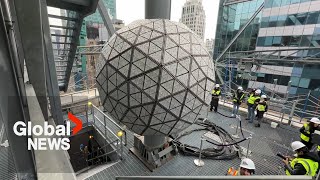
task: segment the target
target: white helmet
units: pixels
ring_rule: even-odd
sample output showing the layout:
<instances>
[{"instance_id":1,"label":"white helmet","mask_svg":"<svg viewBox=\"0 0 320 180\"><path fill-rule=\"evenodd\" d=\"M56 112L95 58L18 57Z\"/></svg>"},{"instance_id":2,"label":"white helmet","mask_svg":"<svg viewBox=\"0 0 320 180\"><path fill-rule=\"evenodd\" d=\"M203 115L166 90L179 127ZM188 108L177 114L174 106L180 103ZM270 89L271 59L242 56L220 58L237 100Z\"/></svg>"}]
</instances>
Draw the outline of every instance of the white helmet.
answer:
<instances>
[{"instance_id":1,"label":"white helmet","mask_svg":"<svg viewBox=\"0 0 320 180\"><path fill-rule=\"evenodd\" d=\"M262 95L261 98L266 99L268 97L266 95Z\"/></svg>"},{"instance_id":2,"label":"white helmet","mask_svg":"<svg viewBox=\"0 0 320 180\"><path fill-rule=\"evenodd\" d=\"M238 90L244 91L243 90L243 89L240 85L238 88Z\"/></svg>"},{"instance_id":3,"label":"white helmet","mask_svg":"<svg viewBox=\"0 0 320 180\"><path fill-rule=\"evenodd\" d=\"M320 124L320 120L318 118L314 117L312 118L311 118L310 122L312 122L316 124Z\"/></svg>"},{"instance_id":4,"label":"white helmet","mask_svg":"<svg viewBox=\"0 0 320 180\"><path fill-rule=\"evenodd\" d=\"M304 147L305 147L305 143L304 145L303 143L299 141L295 141L291 143L291 148L292 146L293 151L295 151Z\"/></svg>"},{"instance_id":5,"label":"white helmet","mask_svg":"<svg viewBox=\"0 0 320 180\"><path fill-rule=\"evenodd\" d=\"M221 86L218 84L216 84L215 87L218 88Z\"/></svg>"},{"instance_id":6,"label":"white helmet","mask_svg":"<svg viewBox=\"0 0 320 180\"><path fill-rule=\"evenodd\" d=\"M242 159L240 166L240 167L252 170L255 170L255 166L254 162L250 159L249 158L246 158Z\"/></svg>"},{"instance_id":7,"label":"white helmet","mask_svg":"<svg viewBox=\"0 0 320 180\"><path fill-rule=\"evenodd\" d=\"M257 94L261 94L261 91L262 90L258 89L254 92Z\"/></svg>"}]
</instances>

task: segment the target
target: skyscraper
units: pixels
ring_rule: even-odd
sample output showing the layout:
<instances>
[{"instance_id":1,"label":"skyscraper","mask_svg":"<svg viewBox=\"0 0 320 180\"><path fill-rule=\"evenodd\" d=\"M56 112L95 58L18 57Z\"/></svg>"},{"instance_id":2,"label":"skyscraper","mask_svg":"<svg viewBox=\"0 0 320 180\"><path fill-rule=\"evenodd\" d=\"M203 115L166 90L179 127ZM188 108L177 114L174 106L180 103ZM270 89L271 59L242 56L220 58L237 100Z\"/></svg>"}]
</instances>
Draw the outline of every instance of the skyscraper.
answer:
<instances>
[{"instance_id":1,"label":"skyscraper","mask_svg":"<svg viewBox=\"0 0 320 180\"><path fill-rule=\"evenodd\" d=\"M204 39L205 29L205 21L206 19L205 12L202 5L202 0L187 0L183 7L182 14L180 21L188 27L203 39Z\"/></svg>"},{"instance_id":2,"label":"skyscraper","mask_svg":"<svg viewBox=\"0 0 320 180\"><path fill-rule=\"evenodd\" d=\"M320 46L320 0L253 0L249 1L235 0L221 0L216 34L216 38L214 50L214 57L217 57L227 46L239 31L259 8L262 4L263 8L260 12L246 28L232 45L229 52L242 51L260 51L260 57L266 58L263 65L254 66L251 70L251 75L256 77L256 80L251 80L239 78L239 72L237 68L240 59L229 58L228 52L223 59L224 62L232 63L232 68L228 64L228 71L232 70L233 74L226 71L224 75L226 80L232 77L232 82L250 88L261 88L272 89L281 94L286 94L287 90L292 94L306 94L311 90L312 95L320 96L320 66L313 63L292 63L292 61L309 59L320 58L320 49L314 49ZM271 64L271 58L281 60ZM291 87L287 85L290 80L292 82ZM289 64L287 60L292 60Z\"/></svg>"}]
</instances>

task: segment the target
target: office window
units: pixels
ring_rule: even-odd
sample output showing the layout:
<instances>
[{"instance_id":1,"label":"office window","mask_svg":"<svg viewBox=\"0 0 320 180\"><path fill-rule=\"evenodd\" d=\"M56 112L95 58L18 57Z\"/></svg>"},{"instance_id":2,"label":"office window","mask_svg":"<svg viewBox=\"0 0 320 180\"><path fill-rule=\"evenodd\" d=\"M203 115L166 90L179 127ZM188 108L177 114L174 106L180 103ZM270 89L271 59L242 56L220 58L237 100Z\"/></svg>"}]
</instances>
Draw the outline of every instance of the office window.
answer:
<instances>
[{"instance_id":1,"label":"office window","mask_svg":"<svg viewBox=\"0 0 320 180\"><path fill-rule=\"evenodd\" d=\"M299 83L299 87L304 88L308 88L310 83L310 79L302 78L301 78Z\"/></svg>"},{"instance_id":2,"label":"office window","mask_svg":"<svg viewBox=\"0 0 320 180\"><path fill-rule=\"evenodd\" d=\"M310 83L308 88L312 90L319 89L320 89L320 79L311 79Z\"/></svg>"},{"instance_id":3,"label":"office window","mask_svg":"<svg viewBox=\"0 0 320 180\"><path fill-rule=\"evenodd\" d=\"M272 6L273 7L279 7L281 5L281 1L279 0L274 0Z\"/></svg>"},{"instance_id":4,"label":"office window","mask_svg":"<svg viewBox=\"0 0 320 180\"><path fill-rule=\"evenodd\" d=\"M292 0L281 0L281 6L283 6L290 5L290 1Z\"/></svg>"},{"instance_id":5,"label":"office window","mask_svg":"<svg viewBox=\"0 0 320 180\"><path fill-rule=\"evenodd\" d=\"M275 36L273 39L272 47L273 46L281 46L281 43L282 37L278 36Z\"/></svg>"},{"instance_id":6,"label":"office window","mask_svg":"<svg viewBox=\"0 0 320 180\"><path fill-rule=\"evenodd\" d=\"M265 0L265 8L271 8L273 4L273 1L275 0Z\"/></svg>"},{"instance_id":7,"label":"office window","mask_svg":"<svg viewBox=\"0 0 320 180\"><path fill-rule=\"evenodd\" d=\"M270 37L266 37L264 45L267 46L271 46L273 41L273 37L271 35Z\"/></svg>"},{"instance_id":8,"label":"office window","mask_svg":"<svg viewBox=\"0 0 320 180\"><path fill-rule=\"evenodd\" d=\"M271 17L262 17L261 22L261 28L263 28L268 27L269 23L269 18Z\"/></svg>"},{"instance_id":9,"label":"office window","mask_svg":"<svg viewBox=\"0 0 320 180\"><path fill-rule=\"evenodd\" d=\"M290 26L295 25L296 19L295 15L289 15L286 20L285 22L285 26Z\"/></svg>"},{"instance_id":10,"label":"office window","mask_svg":"<svg viewBox=\"0 0 320 180\"><path fill-rule=\"evenodd\" d=\"M281 27L284 26L287 18L287 15L281 15L279 16L278 17L277 24L276 25L277 27Z\"/></svg>"},{"instance_id":11,"label":"office window","mask_svg":"<svg viewBox=\"0 0 320 180\"><path fill-rule=\"evenodd\" d=\"M282 45L285 46L289 46L290 42L291 37L290 39L291 36L283 36L282 39Z\"/></svg>"},{"instance_id":12,"label":"office window","mask_svg":"<svg viewBox=\"0 0 320 180\"><path fill-rule=\"evenodd\" d=\"M291 0L291 4L293 4L300 3L300 0Z\"/></svg>"},{"instance_id":13,"label":"office window","mask_svg":"<svg viewBox=\"0 0 320 180\"><path fill-rule=\"evenodd\" d=\"M309 47L310 45L311 40L312 36L302 36L300 44L300 46L305 47Z\"/></svg>"},{"instance_id":14,"label":"office window","mask_svg":"<svg viewBox=\"0 0 320 180\"><path fill-rule=\"evenodd\" d=\"M295 25L302 25L306 24L306 20L307 20L308 13L300 13L295 15L296 19Z\"/></svg>"},{"instance_id":15,"label":"office window","mask_svg":"<svg viewBox=\"0 0 320 180\"><path fill-rule=\"evenodd\" d=\"M320 12L319 14L319 12L311 12L307 14L309 15L308 16L307 19L306 24L317 24L319 17Z\"/></svg>"},{"instance_id":16,"label":"office window","mask_svg":"<svg viewBox=\"0 0 320 180\"><path fill-rule=\"evenodd\" d=\"M289 45L295 47L299 45L301 40L301 36L291 36L291 40Z\"/></svg>"},{"instance_id":17,"label":"office window","mask_svg":"<svg viewBox=\"0 0 320 180\"><path fill-rule=\"evenodd\" d=\"M265 42L265 37L259 37L257 42L257 46L264 46Z\"/></svg>"},{"instance_id":18,"label":"office window","mask_svg":"<svg viewBox=\"0 0 320 180\"><path fill-rule=\"evenodd\" d=\"M269 20L269 27L276 27L277 26L277 22L278 16L271 16Z\"/></svg>"},{"instance_id":19,"label":"office window","mask_svg":"<svg viewBox=\"0 0 320 180\"><path fill-rule=\"evenodd\" d=\"M298 86L299 84L299 77L291 77L291 85L294 86Z\"/></svg>"}]
</instances>

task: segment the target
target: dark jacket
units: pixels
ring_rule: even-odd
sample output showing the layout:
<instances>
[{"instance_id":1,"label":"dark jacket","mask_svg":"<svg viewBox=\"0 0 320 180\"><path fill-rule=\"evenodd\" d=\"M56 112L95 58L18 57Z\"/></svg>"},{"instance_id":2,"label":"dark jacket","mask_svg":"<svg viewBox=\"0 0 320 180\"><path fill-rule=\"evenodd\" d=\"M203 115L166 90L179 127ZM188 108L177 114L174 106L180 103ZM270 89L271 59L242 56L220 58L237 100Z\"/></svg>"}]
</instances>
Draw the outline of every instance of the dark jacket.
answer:
<instances>
[{"instance_id":1,"label":"dark jacket","mask_svg":"<svg viewBox=\"0 0 320 180\"><path fill-rule=\"evenodd\" d=\"M237 89L237 91L233 93L233 103L239 105L241 105L241 103L244 98L244 93L242 91L238 91Z\"/></svg>"},{"instance_id":2,"label":"dark jacket","mask_svg":"<svg viewBox=\"0 0 320 180\"><path fill-rule=\"evenodd\" d=\"M291 175L305 175L307 171L306 170L303 166L303 165L299 163L295 164L294 168L292 169L290 165L290 163L287 165L285 165L285 169L289 171ZM308 159L312 160L316 162L319 162L319 157L316 153L312 152L309 152L304 155L300 156L297 157L301 158Z\"/></svg>"}]
</instances>

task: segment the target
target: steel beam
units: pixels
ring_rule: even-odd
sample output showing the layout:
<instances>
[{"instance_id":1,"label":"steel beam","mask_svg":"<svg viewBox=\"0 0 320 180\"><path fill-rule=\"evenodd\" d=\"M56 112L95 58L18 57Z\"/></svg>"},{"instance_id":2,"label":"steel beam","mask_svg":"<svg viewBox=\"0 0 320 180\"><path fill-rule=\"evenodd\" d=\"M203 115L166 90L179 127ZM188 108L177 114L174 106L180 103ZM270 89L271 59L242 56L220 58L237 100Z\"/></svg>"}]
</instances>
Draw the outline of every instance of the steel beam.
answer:
<instances>
[{"instance_id":1,"label":"steel beam","mask_svg":"<svg viewBox=\"0 0 320 180\"><path fill-rule=\"evenodd\" d=\"M79 22L76 23L75 28L77 28L73 31L73 35L71 35L75 38L72 38L71 42L73 43L70 47L70 51L68 55L68 64L66 70L66 77L65 81L66 83L63 89L64 89L65 93L66 92L68 88L68 85L71 73L74 60L76 52L78 41L79 43L79 38L78 38L80 34L81 27L83 19L83 17L80 13L79 16Z\"/></svg>"},{"instance_id":2,"label":"steel beam","mask_svg":"<svg viewBox=\"0 0 320 180\"><path fill-rule=\"evenodd\" d=\"M105 26L107 29L109 35L109 39L115 32L115 28L114 30L113 24L110 17L108 11L107 13L107 8L105 6L102 0L99 0L98 5L98 7L97 7L101 16Z\"/></svg>"},{"instance_id":3,"label":"steel beam","mask_svg":"<svg viewBox=\"0 0 320 180\"><path fill-rule=\"evenodd\" d=\"M52 44L73 44L70 42L52 42Z\"/></svg>"},{"instance_id":4,"label":"steel beam","mask_svg":"<svg viewBox=\"0 0 320 180\"><path fill-rule=\"evenodd\" d=\"M171 0L145 0L145 19L170 19L171 13Z\"/></svg>"},{"instance_id":5,"label":"steel beam","mask_svg":"<svg viewBox=\"0 0 320 180\"><path fill-rule=\"evenodd\" d=\"M70 21L78 21L78 19L77 18L73 18L64 16L60 16L49 14L48 13L48 17L51 18L60 19Z\"/></svg>"},{"instance_id":6,"label":"steel beam","mask_svg":"<svg viewBox=\"0 0 320 180\"><path fill-rule=\"evenodd\" d=\"M60 26L56 25L50 25L50 27L55 28L66 29L75 30L75 28L73 27Z\"/></svg>"},{"instance_id":7,"label":"steel beam","mask_svg":"<svg viewBox=\"0 0 320 180\"><path fill-rule=\"evenodd\" d=\"M18 84L17 79L17 75L14 68L14 63L12 57L10 53L9 42L5 25L4 17L3 16L5 7L5 1L1 0L0 3L0 59L0 83L2 84L0 87L0 123L3 123L5 125L6 133L10 146L8 147L10 152L12 153L12 157L17 174L18 179L36 179L35 172L35 167L34 160L32 155L32 151L28 151L27 138L22 136L18 136L13 132L13 128L14 124L18 121L28 121L28 117L25 113L26 109L23 107L22 100L19 94L21 94ZM9 164L5 164L5 162L1 162L3 166L9 166ZM10 171L7 173L15 173Z\"/></svg>"},{"instance_id":8,"label":"steel beam","mask_svg":"<svg viewBox=\"0 0 320 180\"><path fill-rule=\"evenodd\" d=\"M260 7L259 7L248 21L238 32L226 47L219 55L216 59L215 62L216 63L220 61L220 59L222 59L226 52L230 49L233 44L238 38L245 30L251 23L255 18L262 10L264 6L264 2L263 2ZM224 82L222 77L221 76L221 75L218 71L217 73L218 77L221 83L223 83ZM216 66L215 67L216 69Z\"/></svg>"},{"instance_id":9,"label":"steel beam","mask_svg":"<svg viewBox=\"0 0 320 180\"><path fill-rule=\"evenodd\" d=\"M41 0L42 27L44 40L46 58L44 59L46 67L46 74L48 95L49 97L51 110L51 114L57 126L58 125L63 125L64 123L61 106L61 102L60 97L58 84L56 71L54 57L50 33L49 22L47 15L48 14L47 9L47 5L45 0Z\"/></svg>"},{"instance_id":10,"label":"steel beam","mask_svg":"<svg viewBox=\"0 0 320 180\"><path fill-rule=\"evenodd\" d=\"M40 0L29 0L27 4L24 0L14 0L16 13L19 26L20 30L21 37L25 58L29 79L29 80L33 85L40 105L44 116L48 117L47 91L46 82L45 70L44 55L44 49L42 23L40 7Z\"/></svg>"},{"instance_id":11,"label":"steel beam","mask_svg":"<svg viewBox=\"0 0 320 180\"><path fill-rule=\"evenodd\" d=\"M266 50L260 50L244 51L238 51L230 52L230 54L245 53L252 53L267 52L272 52L287 51L305 50L315 50L320 49L320 47L300 47L298 48L282 49Z\"/></svg>"},{"instance_id":12,"label":"steel beam","mask_svg":"<svg viewBox=\"0 0 320 180\"><path fill-rule=\"evenodd\" d=\"M71 35L57 34L51 34L51 36L65 37L73 37Z\"/></svg>"}]
</instances>

